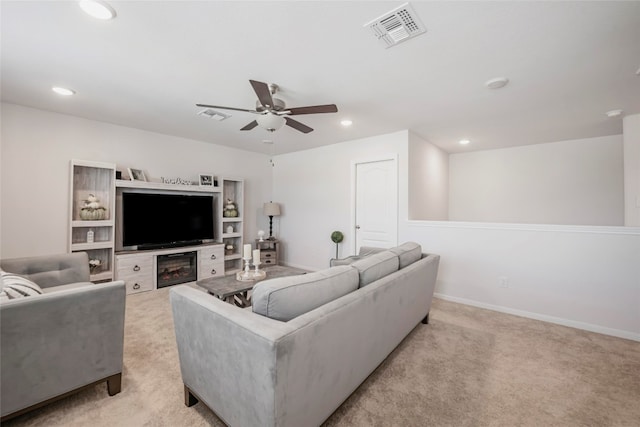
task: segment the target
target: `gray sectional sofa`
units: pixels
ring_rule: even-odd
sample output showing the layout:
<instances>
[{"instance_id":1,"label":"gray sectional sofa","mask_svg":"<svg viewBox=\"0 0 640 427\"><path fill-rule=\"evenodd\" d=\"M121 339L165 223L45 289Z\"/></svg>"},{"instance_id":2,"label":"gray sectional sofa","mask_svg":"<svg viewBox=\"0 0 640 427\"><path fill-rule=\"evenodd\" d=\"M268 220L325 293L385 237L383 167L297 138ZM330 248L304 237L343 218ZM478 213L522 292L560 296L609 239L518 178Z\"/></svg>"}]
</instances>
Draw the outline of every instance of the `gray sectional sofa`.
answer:
<instances>
[{"instance_id":1,"label":"gray sectional sofa","mask_svg":"<svg viewBox=\"0 0 640 427\"><path fill-rule=\"evenodd\" d=\"M120 392L123 363L124 318L125 314L125 284L121 281L95 285L89 281L89 265L87 253L77 253L2 260L0 264L4 271L14 273L37 284L44 293L35 295L4 300L0 303L1 419L5 420L65 396L84 387L106 381L109 395ZM3 273L3 294L8 281Z\"/></svg>"},{"instance_id":2,"label":"gray sectional sofa","mask_svg":"<svg viewBox=\"0 0 640 427\"><path fill-rule=\"evenodd\" d=\"M252 310L241 309L188 286L173 287L170 294L182 376L185 389L185 405L190 406L200 400L230 426L317 426L327 419L421 321L427 323L437 275L439 255L422 254L420 246L414 243L407 243L398 247L361 258L349 265L338 266L305 275L266 280L254 287Z\"/></svg>"}]
</instances>

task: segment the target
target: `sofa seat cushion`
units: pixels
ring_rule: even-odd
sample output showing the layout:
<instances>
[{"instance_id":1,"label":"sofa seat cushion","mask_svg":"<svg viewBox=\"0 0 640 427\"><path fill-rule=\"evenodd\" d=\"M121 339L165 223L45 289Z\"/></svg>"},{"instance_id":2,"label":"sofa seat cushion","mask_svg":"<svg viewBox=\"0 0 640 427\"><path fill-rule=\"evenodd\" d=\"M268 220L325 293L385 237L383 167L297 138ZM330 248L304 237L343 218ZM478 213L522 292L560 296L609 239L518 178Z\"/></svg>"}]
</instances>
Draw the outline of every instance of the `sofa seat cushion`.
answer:
<instances>
[{"instance_id":1,"label":"sofa seat cushion","mask_svg":"<svg viewBox=\"0 0 640 427\"><path fill-rule=\"evenodd\" d=\"M253 288L252 299L253 312L276 320L287 321L314 309L351 292L358 288L358 272L349 266L340 266L302 275L278 278L262 281Z\"/></svg>"},{"instance_id":2,"label":"sofa seat cushion","mask_svg":"<svg viewBox=\"0 0 640 427\"><path fill-rule=\"evenodd\" d=\"M386 250L352 263L351 266L359 272L359 287L363 287L398 270L399 266L399 260L397 255L390 251Z\"/></svg>"},{"instance_id":3,"label":"sofa seat cushion","mask_svg":"<svg viewBox=\"0 0 640 427\"><path fill-rule=\"evenodd\" d=\"M421 246L417 243L413 242L407 242L399 246L389 249L392 252L398 256L399 260L399 268L401 269L409 265L418 260L422 258L422 250Z\"/></svg>"},{"instance_id":4,"label":"sofa seat cushion","mask_svg":"<svg viewBox=\"0 0 640 427\"><path fill-rule=\"evenodd\" d=\"M0 302L15 299L42 294L44 292L37 284L22 276L0 270Z\"/></svg>"},{"instance_id":5,"label":"sofa seat cushion","mask_svg":"<svg viewBox=\"0 0 640 427\"><path fill-rule=\"evenodd\" d=\"M46 293L50 293L57 292L72 289L80 288L86 286L95 286L95 284L91 282L77 282L75 283L71 283L69 284L56 286L47 288L43 288L43 293L48 294Z\"/></svg>"}]
</instances>

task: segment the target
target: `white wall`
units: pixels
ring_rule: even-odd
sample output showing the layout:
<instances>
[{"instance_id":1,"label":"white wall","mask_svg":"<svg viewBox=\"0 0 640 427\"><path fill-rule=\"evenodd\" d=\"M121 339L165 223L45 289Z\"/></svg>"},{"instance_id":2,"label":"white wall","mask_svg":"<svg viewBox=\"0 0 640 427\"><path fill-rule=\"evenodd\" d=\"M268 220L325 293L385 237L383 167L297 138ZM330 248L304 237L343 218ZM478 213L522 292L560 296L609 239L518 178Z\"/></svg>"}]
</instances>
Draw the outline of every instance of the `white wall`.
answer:
<instances>
[{"instance_id":1,"label":"white wall","mask_svg":"<svg viewBox=\"0 0 640 427\"><path fill-rule=\"evenodd\" d=\"M276 236L283 238L286 263L313 269L326 267L336 248L329 237L332 230L344 231L347 239L341 246L340 256L349 255L353 236L350 229L351 162L396 153L399 161L399 241L418 241L426 251L442 255L437 288L439 297L512 313L640 340L640 228L627 227L549 226L408 221L409 132L404 131L278 156L272 169L266 156L184 139L7 104L2 104L0 224L1 257L40 255L67 251L68 161L73 158L117 163L119 167L132 166L142 168L151 176L195 177L202 172L240 176L246 179L246 236L252 238L258 228L268 229L268 220L261 214L262 202L272 200L283 204L283 215L275 219ZM500 276L508 277L510 288L500 288L497 283ZM272 172L274 193L271 198Z\"/></svg>"},{"instance_id":2,"label":"white wall","mask_svg":"<svg viewBox=\"0 0 640 427\"><path fill-rule=\"evenodd\" d=\"M340 257L351 254L354 238L351 228L351 165L353 161L373 159L388 155L402 153L399 157L399 169L406 171L407 130L395 133L368 138L276 156L274 160L274 201L282 203L283 215L278 218L279 226L279 236L282 240L287 264L312 269L318 269L328 267L330 258L335 257L335 245L330 238L331 231L342 231L345 235L345 240L339 245ZM406 173L398 196L406 198ZM400 214L406 218L406 203L405 211Z\"/></svg>"},{"instance_id":3,"label":"white wall","mask_svg":"<svg viewBox=\"0 0 640 427\"><path fill-rule=\"evenodd\" d=\"M409 175L408 179L410 196L408 210L410 219L431 220L449 220L449 154L439 148L410 132L409 137Z\"/></svg>"},{"instance_id":4,"label":"white wall","mask_svg":"<svg viewBox=\"0 0 640 427\"><path fill-rule=\"evenodd\" d=\"M416 241L428 252L440 254L442 258L437 283L437 293L439 297L464 303L640 341L640 228L622 227L495 224L408 220L409 183L408 131L369 138L278 156L274 160L274 197L284 205L284 214L280 219L280 237L284 240L287 264L314 269L325 268L334 253L334 246L329 237L331 230L344 231L348 238L341 246L341 256L348 255L350 216L350 169L352 161L397 152L399 161L399 241ZM509 288L500 288L498 277L508 278Z\"/></svg>"},{"instance_id":5,"label":"white wall","mask_svg":"<svg viewBox=\"0 0 640 427\"><path fill-rule=\"evenodd\" d=\"M640 228L466 223L456 222L428 222L412 221L401 225L401 240L414 240L422 244L427 251L441 254L441 260L436 291L437 296L445 299L518 315L640 341ZM509 288L500 287L499 277L507 277Z\"/></svg>"},{"instance_id":6,"label":"white wall","mask_svg":"<svg viewBox=\"0 0 640 427\"><path fill-rule=\"evenodd\" d=\"M565 141L519 147L454 154L450 154L450 192L449 219L455 221L468 221L514 223L595 225L624 225L623 154L622 135L603 137Z\"/></svg>"},{"instance_id":7,"label":"white wall","mask_svg":"<svg viewBox=\"0 0 640 427\"><path fill-rule=\"evenodd\" d=\"M640 113L635 115L627 116L623 119L624 149L624 173L625 225L630 226L640 226Z\"/></svg>"},{"instance_id":8,"label":"white wall","mask_svg":"<svg viewBox=\"0 0 640 427\"><path fill-rule=\"evenodd\" d=\"M67 252L69 195L69 160L78 159L116 163L119 170L128 167L142 168L151 180L159 180L161 176L196 180L199 173L209 173L219 176L225 175L245 178L245 235L252 239L257 233L257 228L265 228L266 218L260 214L262 203L271 196L271 168L268 156L197 141L180 138L4 103L2 107L0 226L0 256L6 258Z\"/></svg>"}]
</instances>

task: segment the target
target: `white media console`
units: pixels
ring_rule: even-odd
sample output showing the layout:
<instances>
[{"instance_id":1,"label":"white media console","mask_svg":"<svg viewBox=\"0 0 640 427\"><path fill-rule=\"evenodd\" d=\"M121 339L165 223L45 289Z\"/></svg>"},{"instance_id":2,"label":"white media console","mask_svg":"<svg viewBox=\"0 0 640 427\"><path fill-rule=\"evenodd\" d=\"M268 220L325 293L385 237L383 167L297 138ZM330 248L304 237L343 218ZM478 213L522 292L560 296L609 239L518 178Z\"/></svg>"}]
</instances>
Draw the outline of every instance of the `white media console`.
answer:
<instances>
[{"instance_id":1,"label":"white media console","mask_svg":"<svg viewBox=\"0 0 640 427\"><path fill-rule=\"evenodd\" d=\"M243 246L244 224L244 182L243 178L219 177L218 185L189 185L116 179L116 164L73 159L70 164L69 252L87 252L90 259L97 266L91 270L91 282L98 283L113 280L122 280L126 282L127 294L151 290L180 283L189 283L216 276L234 274L242 268L241 250ZM122 207L122 192L165 194L212 195L214 206L214 230L215 242L183 247L130 251L122 243L123 214ZM236 208L234 215L226 217L222 205L228 200L234 201ZM149 221L153 221L157 216L150 210Z\"/></svg>"},{"instance_id":2,"label":"white media console","mask_svg":"<svg viewBox=\"0 0 640 427\"><path fill-rule=\"evenodd\" d=\"M225 276L224 245L219 243L194 246L145 251L120 252L116 254L116 280L124 280L126 288L128 294L152 290L180 283L191 283L195 281L217 276Z\"/></svg>"}]
</instances>

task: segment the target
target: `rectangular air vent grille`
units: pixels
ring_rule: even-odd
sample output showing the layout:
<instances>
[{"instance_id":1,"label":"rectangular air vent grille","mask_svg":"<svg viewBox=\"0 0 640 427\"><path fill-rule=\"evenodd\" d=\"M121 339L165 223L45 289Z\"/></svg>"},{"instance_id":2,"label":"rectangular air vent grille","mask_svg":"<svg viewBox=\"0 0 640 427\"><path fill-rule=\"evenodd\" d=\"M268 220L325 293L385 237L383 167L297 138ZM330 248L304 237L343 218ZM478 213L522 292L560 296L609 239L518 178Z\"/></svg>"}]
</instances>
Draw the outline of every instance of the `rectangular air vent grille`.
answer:
<instances>
[{"instance_id":1,"label":"rectangular air vent grille","mask_svg":"<svg viewBox=\"0 0 640 427\"><path fill-rule=\"evenodd\" d=\"M209 108L196 113L199 115L220 121L222 121L232 116Z\"/></svg>"},{"instance_id":2,"label":"rectangular air vent grille","mask_svg":"<svg viewBox=\"0 0 640 427\"><path fill-rule=\"evenodd\" d=\"M385 43L387 48L426 32L426 29L409 3L406 3L393 10L375 19L364 25L364 27L369 27L373 32L377 39Z\"/></svg>"}]
</instances>

